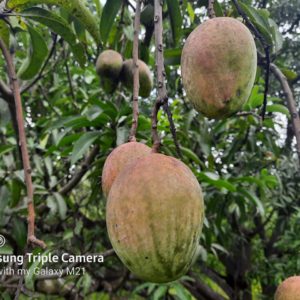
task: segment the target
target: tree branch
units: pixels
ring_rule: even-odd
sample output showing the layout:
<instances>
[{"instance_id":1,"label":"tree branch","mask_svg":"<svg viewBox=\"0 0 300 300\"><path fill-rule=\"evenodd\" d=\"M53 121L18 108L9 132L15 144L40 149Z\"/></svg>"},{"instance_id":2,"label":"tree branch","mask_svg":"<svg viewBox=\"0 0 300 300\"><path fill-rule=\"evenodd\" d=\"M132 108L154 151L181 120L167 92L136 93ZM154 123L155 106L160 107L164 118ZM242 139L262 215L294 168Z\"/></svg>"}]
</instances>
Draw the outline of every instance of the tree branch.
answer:
<instances>
[{"instance_id":1,"label":"tree branch","mask_svg":"<svg viewBox=\"0 0 300 300\"><path fill-rule=\"evenodd\" d=\"M270 66L270 68L273 73L281 85L285 95L286 96L287 106L291 115L292 123L294 134L296 138L296 148L299 160L299 165L300 163L300 120L296 105L296 104L292 91L290 87L287 79L281 71L276 65L272 63Z\"/></svg>"},{"instance_id":2,"label":"tree branch","mask_svg":"<svg viewBox=\"0 0 300 300\"><path fill-rule=\"evenodd\" d=\"M28 150L27 146L25 128L24 124L22 104L20 92L20 88L18 83L14 65L13 60L5 44L0 37L0 47L4 56L6 62L12 91L14 98L16 109L17 120L18 124L19 138L19 142L21 147L24 172L27 191L28 220L28 225L27 242L40 247L46 248L46 244L42 241L37 239L35 236L35 215L33 199L34 194L31 173L31 169Z\"/></svg>"},{"instance_id":3,"label":"tree branch","mask_svg":"<svg viewBox=\"0 0 300 300\"><path fill-rule=\"evenodd\" d=\"M89 155L85 158L80 167L75 173L71 179L67 182L67 184L60 189L59 192L62 195L66 195L80 182L82 178L86 173L89 169L90 166L99 152L99 147L97 144L91 151Z\"/></svg>"},{"instance_id":4,"label":"tree branch","mask_svg":"<svg viewBox=\"0 0 300 300\"><path fill-rule=\"evenodd\" d=\"M142 1L138 0L136 2L136 8L134 24L134 30L133 55L133 120L129 138L130 143L131 142L135 142L136 140L136 135L138 124L139 108L138 104L139 90L140 86L139 85L139 67L138 63L139 51L139 44L140 22L141 2Z\"/></svg>"},{"instance_id":5,"label":"tree branch","mask_svg":"<svg viewBox=\"0 0 300 300\"><path fill-rule=\"evenodd\" d=\"M157 116L159 110L161 106L164 106L166 112L168 117L174 142L178 153L179 157L182 157L176 135L176 130L168 104L168 99L166 86L165 79L166 75L164 67L163 41L163 18L162 9L163 1L155 0L154 3L154 20L155 36L156 56L157 90L157 98L152 113L152 133L153 145L152 152L158 152L161 144L161 140L158 133L157 128L158 119Z\"/></svg>"},{"instance_id":6,"label":"tree branch","mask_svg":"<svg viewBox=\"0 0 300 300\"><path fill-rule=\"evenodd\" d=\"M208 0L208 14L209 18L215 18L216 16L214 9L214 1L216 0Z\"/></svg>"}]
</instances>

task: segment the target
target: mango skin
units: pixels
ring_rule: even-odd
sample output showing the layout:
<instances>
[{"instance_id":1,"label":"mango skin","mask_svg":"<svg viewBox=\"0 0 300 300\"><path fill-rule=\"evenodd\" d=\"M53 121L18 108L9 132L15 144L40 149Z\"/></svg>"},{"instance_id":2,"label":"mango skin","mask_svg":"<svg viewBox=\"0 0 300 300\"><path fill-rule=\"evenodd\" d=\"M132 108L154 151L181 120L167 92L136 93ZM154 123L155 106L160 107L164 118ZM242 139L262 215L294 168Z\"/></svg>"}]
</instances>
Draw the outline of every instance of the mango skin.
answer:
<instances>
[{"instance_id":1,"label":"mango skin","mask_svg":"<svg viewBox=\"0 0 300 300\"><path fill-rule=\"evenodd\" d=\"M98 57L96 64L96 71L100 78L101 83L106 93L113 93L115 90L118 84L123 64L123 59L121 55L117 52L113 50L104 50Z\"/></svg>"},{"instance_id":2,"label":"mango skin","mask_svg":"<svg viewBox=\"0 0 300 300\"><path fill-rule=\"evenodd\" d=\"M257 54L255 42L248 28L239 21L233 18L225 17L219 17L208 20L196 28L189 36L184 46L181 59L181 68L183 84L188 98L197 111L204 114L206 117L219 119L227 117L240 110L249 97L255 80L257 65Z\"/></svg>"},{"instance_id":3,"label":"mango skin","mask_svg":"<svg viewBox=\"0 0 300 300\"><path fill-rule=\"evenodd\" d=\"M290 277L281 283L277 289L276 293L275 294L275 300L300 300L300 276L292 276L294 277Z\"/></svg>"},{"instance_id":4,"label":"mango skin","mask_svg":"<svg viewBox=\"0 0 300 300\"><path fill-rule=\"evenodd\" d=\"M136 142L129 142L119 146L112 151L107 158L104 165L102 173L102 190L105 197L107 197L111 188L111 187L115 180L118 175L128 163L132 163L135 160L151 153L151 148L142 143Z\"/></svg>"},{"instance_id":5,"label":"mango skin","mask_svg":"<svg viewBox=\"0 0 300 300\"><path fill-rule=\"evenodd\" d=\"M139 95L144 98L150 97L149 96L153 87L153 81L151 72L149 68L143 61L139 60L138 59L139 73L139 85L140 83ZM127 89L132 90L133 88L133 59L129 59L124 61L121 76L121 80L124 85Z\"/></svg>"},{"instance_id":6,"label":"mango skin","mask_svg":"<svg viewBox=\"0 0 300 300\"><path fill-rule=\"evenodd\" d=\"M179 278L187 272L193 262L197 250L204 217L204 207L202 190L195 176L185 164L175 158L153 153L138 160L124 168L115 181L109 193L106 210L106 220L109 237L113 247L120 259L128 268L132 272L143 280L158 283L164 283L173 281Z\"/></svg>"}]
</instances>

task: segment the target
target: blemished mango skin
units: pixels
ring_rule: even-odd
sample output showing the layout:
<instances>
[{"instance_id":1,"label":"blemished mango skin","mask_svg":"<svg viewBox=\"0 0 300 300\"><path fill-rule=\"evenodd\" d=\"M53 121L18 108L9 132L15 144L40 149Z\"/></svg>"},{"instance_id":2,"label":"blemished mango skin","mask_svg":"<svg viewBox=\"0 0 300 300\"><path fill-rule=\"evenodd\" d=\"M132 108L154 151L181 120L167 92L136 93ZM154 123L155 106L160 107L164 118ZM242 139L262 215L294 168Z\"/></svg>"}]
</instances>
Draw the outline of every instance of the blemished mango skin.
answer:
<instances>
[{"instance_id":1,"label":"blemished mango skin","mask_svg":"<svg viewBox=\"0 0 300 300\"><path fill-rule=\"evenodd\" d=\"M151 153L151 148L142 143L136 142L129 142L121 145L116 148L110 153L105 162L102 173L102 190L105 197L107 197L113 183L118 175L126 165L143 156L147 155Z\"/></svg>"},{"instance_id":2,"label":"blemished mango skin","mask_svg":"<svg viewBox=\"0 0 300 300\"><path fill-rule=\"evenodd\" d=\"M244 24L238 20L228 17L217 17L206 21L194 29L187 39L183 49L181 60L181 71L183 84L187 97L197 111L209 118L221 119L229 116L240 110L248 99L251 93L256 74L257 64L257 52L255 43L252 34Z\"/></svg>"},{"instance_id":3,"label":"blemished mango skin","mask_svg":"<svg viewBox=\"0 0 300 300\"><path fill-rule=\"evenodd\" d=\"M119 257L129 270L143 280L158 283L170 282L179 278L187 272L195 259L204 218L204 207L202 190L195 176L185 164L175 158L159 154L152 153L149 155L141 158L126 167L115 180L108 197L106 215L108 234L113 247Z\"/></svg>"},{"instance_id":4,"label":"blemished mango skin","mask_svg":"<svg viewBox=\"0 0 300 300\"><path fill-rule=\"evenodd\" d=\"M300 300L300 276L292 276L294 277L290 277L284 281L279 285L275 294L275 300Z\"/></svg>"}]
</instances>

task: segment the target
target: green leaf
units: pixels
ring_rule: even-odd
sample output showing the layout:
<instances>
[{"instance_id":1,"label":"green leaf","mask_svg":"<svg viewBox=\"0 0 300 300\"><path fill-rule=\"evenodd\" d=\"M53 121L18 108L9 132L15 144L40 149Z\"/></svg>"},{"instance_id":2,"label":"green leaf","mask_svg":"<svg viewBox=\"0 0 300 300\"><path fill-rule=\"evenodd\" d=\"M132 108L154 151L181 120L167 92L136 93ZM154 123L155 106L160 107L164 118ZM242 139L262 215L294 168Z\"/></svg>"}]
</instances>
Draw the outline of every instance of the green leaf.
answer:
<instances>
[{"instance_id":1,"label":"green leaf","mask_svg":"<svg viewBox=\"0 0 300 300\"><path fill-rule=\"evenodd\" d=\"M231 192L235 192L236 190L236 186L224 179L220 179L218 174L209 172L203 172L198 175L200 181L203 181L208 183L220 189L224 188Z\"/></svg>"},{"instance_id":2,"label":"green leaf","mask_svg":"<svg viewBox=\"0 0 300 300\"><path fill-rule=\"evenodd\" d=\"M214 10L216 15L216 17L223 17L224 15L222 8L219 2L218 1L214 1L213 6L214 6Z\"/></svg>"},{"instance_id":3,"label":"green leaf","mask_svg":"<svg viewBox=\"0 0 300 300\"><path fill-rule=\"evenodd\" d=\"M165 64L168 65L180 65L181 61L181 57L182 49L180 48L177 48L173 49L166 49L164 52Z\"/></svg>"},{"instance_id":4,"label":"green leaf","mask_svg":"<svg viewBox=\"0 0 300 300\"><path fill-rule=\"evenodd\" d=\"M10 40L10 33L8 25L4 20L0 20L0 37L4 42L7 48L9 48Z\"/></svg>"},{"instance_id":5,"label":"green leaf","mask_svg":"<svg viewBox=\"0 0 300 300\"><path fill-rule=\"evenodd\" d=\"M266 109L268 113L269 112L279 112L288 116L290 116L290 112L289 112L288 108L283 105L279 104L271 104L273 105L268 105Z\"/></svg>"},{"instance_id":6,"label":"green leaf","mask_svg":"<svg viewBox=\"0 0 300 300\"><path fill-rule=\"evenodd\" d=\"M280 67L280 69L282 72L286 77L289 81L291 81L297 78L298 76L298 74L292 70L289 69L284 67Z\"/></svg>"},{"instance_id":7,"label":"green leaf","mask_svg":"<svg viewBox=\"0 0 300 300\"><path fill-rule=\"evenodd\" d=\"M252 7L245 4L244 2L238 1L240 6L249 18L251 22L255 25L259 32L263 35L266 40L268 44L272 45L273 41L271 33L271 29L268 22L268 18L264 18L259 12L259 11Z\"/></svg>"},{"instance_id":8,"label":"green leaf","mask_svg":"<svg viewBox=\"0 0 300 300\"><path fill-rule=\"evenodd\" d=\"M30 35L31 41L30 48L28 52L28 56L23 63L20 68L18 72L18 76L23 80L27 80L31 79L39 72L48 53L48 49L44 39L39 32L29 25L27 25L28 31Z\"/></svg>"},{"instance_id":9,"label":"green leaf","mask_svg":"<svg viewBox=\"0 0 300 300\"><path fill-rule=\"evenodd\" d=\"M170 19L171 26L173 39L174 45L177 45L179 40L180 40L182 33L182 18L180 9L179 2L178 0L167 0L168 11Z\"/></svg>"},{"instance_id":10,"label":"green leaf","mask_svg":"<svg viewBox=\"0 0 300 300\"><path fill-rule=\"evenodd\" d=\"M164 285L160 285L155 291L153 295L153 300L159 300L163 298L166 293L168 289L168 286Z\"/></svg>"},{"instance_id":11,"label":"green leaf","mask_svg":"<svg viewBox=\"0 0 300 300\"><path fill-rule=\"evenodd\" d=\"M22 9L34 6L40 4L52 5L56 5L65 9L71 15L79 20L80 22L92 36L98 45L101 42L100 37L100 32L98 23L96 18L89 10L85 5L85 1L79 0L8 0L7 7L11 9Z\"/></svg>"},{"instance_id":12,"label":"green leaf","mask_svg":"<svg viewBox=\"0 0 300 300\"><path fill-rule=\"evenodd\" d=\"M21 249L25 246L27 239L27 232L25 224L22 220L14 218L12 224L13 231L12 232L12 236L16 242L19 248Z\"/></svg>"},{"instance_id":13,"label":"green leaf","mask_svg":"<svg viewBox=\"0 0 300 300\"><path fill-rule=\"evenodd\" d=\"M57 208L58 210L57 204L53 196L51 194L49 197L48 195L46 202L47 206L50 210L50 214L53 215L55 215L57 212Z\"/></svg>"},{"instance_id":14,"label":"green leaf","mask_svg":"<svg viewBox=\"0 0 300 300\"><path fill-rule=\"evenodd\" d=\"M268 20L271 30L271 32L274 44L274 51L275 53L279 52L282 48L283 44L283 39L282 35L279 30L278 26L275 22L275 21L269 18Z\"/></svg>"},{"instance_id":15,"label":"green leaf","mask_svg":"<svg viewBox=\"0 0 300 300\"><path fill-rule=\"evenodd\" d=\"M263 217L265 213L265 211L263 205L259 198L256 195L249 191L243 188L238 188L238 190L239 194L240 194L253 202L256 206L259 212Z\"/></svg>"},{"instance_id":16,"label":"green leaf","mask_svg":"<svg viewBox=\"0 0 300 300\"><path fill-rule=\"evenodd\" d=\"M110 1L112 0L107 0L102 13L100 24L100 31L103 43L106 43L107 40L111 29L118 12L120 9L122 4L122 0L118 0Z\"/></svg>"},{"instance_id":17,"label":"green leaf","mask_svg":"<svg viewBox=\"0 0 300 300\"><path fill-rule=\"evenodd\" d=\"M1 188L0 186L0 225L3 226L5 221L4 220L4 212L6 208L9 201L9 192L6 186L2 186Z\"/></svg>"},{"instance_id":18,"label":"green leaf","mask_svg":"<svg viewBox=\"0 0 300 300\"><path fill-rule=\"evenodd\" d=\"M202 165L202 163L200 159L199 158L196 153L194 153L191 149L181 146L180 148L182 152L184 155L185 156L189 159L193 161L197 164Z\"/></svg>"},{"instance_id":19,"label":"green leaf","mask_svg":"<svg viewBox=\"0 0 300 300\"><path fill-rule=\"evenodd\" d=\"M71 163L72 165L76 163L88 149L92 144L99 136L99 132L87 132L89 133L84 133L81 138L77 141L76 142L73 149L71 159Z\"/></svg>"},{"instance_id":20,"label":"green leaf","mask_svg":"<svg viewBox=\"0 0 300 300\"><path fill-rule=\"evenodd\" d=\"M5 154L9 152L16 147L12 145L1 145L0 148L0 156Z\"/></svg>"},{"instance_id":21,"label":"green leaf","mask_svg":"<svg viewBox=\"0 0 300 300\"><path fill-rule=\"evenodd\" d=\"M67 210L67 206L65 201L61 194L57 193L55 193L53 194L57 202L58 210L59 214L61 219L64 220L66 218Z\"/></svg>"},{"instance_id":22,"label":"green leaf","mask_svg":"<svg viewBox=\"0 0 300 300\"><path fill-rule=\"evenodd\" d=\"M41 268L42 267L42 263L41 260L36 259L30 266L28 270L28 272L25 277L25 285L28 289L33 290L34 290L34 279L36 275L36 272L37 268ZM46 256L49 255L50 250L46 250L45 252L39 254ZM34 255L37 255L37 253L34 253Z\"/></svg>"},{"instance_id":23,"label":"green leaf","mask_svg":"<svg viewBox=\"0 0 300 300\"><path fill-rule=\"evenodd\" d=\"M33 7L25 10L21 14L33 20L41 23L45 25L51 29L51 30L59 35L69 44L72 51L76 59L81 66L85 65L86 59L83 44L76 42L76 37L74 33L68 23L64 19L57 15L51 12L41 8L37 7Z\"/></svg>"},{"instance_id":24,"label":"green leaf","mask_svg":"<svg viewBox=\"0 0 300 300\"><path fill-rule=\"evenodd\" d=\"M193 23L195 18L195 13L193 8L191 4L191 3L188 2L187 5L187 10L190 20L191 23Z\"/></svg>"}]
</instances>

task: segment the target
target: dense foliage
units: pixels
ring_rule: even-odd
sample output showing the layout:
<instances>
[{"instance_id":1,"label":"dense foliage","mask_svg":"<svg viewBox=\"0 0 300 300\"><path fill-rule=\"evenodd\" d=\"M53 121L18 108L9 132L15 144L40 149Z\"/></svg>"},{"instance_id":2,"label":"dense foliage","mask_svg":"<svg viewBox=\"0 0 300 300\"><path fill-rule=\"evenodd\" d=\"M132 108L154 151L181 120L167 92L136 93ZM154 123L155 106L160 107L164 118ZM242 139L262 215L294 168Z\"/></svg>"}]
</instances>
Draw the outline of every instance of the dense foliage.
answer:
<instances>
[{"instance_id":1,"label":"dense foliage","mask_svg":"<svg viewBox=\"0 0 300 300\"><path fill-rule=\"evenodd\" d=\"M260 115L264 92L264 58L260 59L254 89L242 113L220 121L209 120L196 112L185 97L180 75L180 55L185 39L192 30L207 18L207 1L167 0L164 5L164 39L168 94L184 162L192 169L202 186L205 198L206 216L197 259L191 271L179 281L166 285L157 285L143 282L128 272L115 255L109 255L103 264L80 265L87 270L78 276L69 276L51 281L36 277L33 271L37 264L27 266L30 271L21 290L20 299L242 299L272 299L277 285L284 279L299 272L300 188L299 162L297 157L290 115L286 105L285 95L275 77L271 73L266 118L262 121ZM10 0L7 4L14 12L1 9L10 25L0 19L0 33L13 54L21 85L35 194L37 236L45 241L48 247L46 252L75 254L102 253L111 248L105 224L105 200L101 190L101 175L104 161L113 148L127 141L132 118L131 100L133 94L121 86L111 95L102 90L95 68L96 59L101 50L109 48L119 51L125 59L132 58L134 1L89 1L80 18L67 5L51 6L65 1L24 1ZM27 231L26 189L18 140L13 97L5 87L8 80L5 61L1 58L0 111L0 234L6 238L6 245L0 249L0 254L24 254L26 245ZM267 0L244 0L239 2L250 19L271 47L271 60L278 65L289 81L298 102L300 91L300 37L299 32L300 10L299 1ZM140 58L147 63L154 74L155 64L152 15L150 10L142 12L142 29L140 47ZM151 146L151 112L156 96L155 88L149 98L140 100L140 113L137 139ZM158 130L163 138L161 152L177 157L166 114L160 110ZM1 275L0 292L3 299L13 299L18 287L18 276ZM215 14L240 18L232 1L215 1ZM91 18L91 12L100 31L84 18ZM258 40L255 41L262 56L264 52ZM44 296L52 289L54 296ZM149 5L150 1L144 1L144 6ZM44 251L34 248L35 253Z\"/></svg>"}]
</instances>

